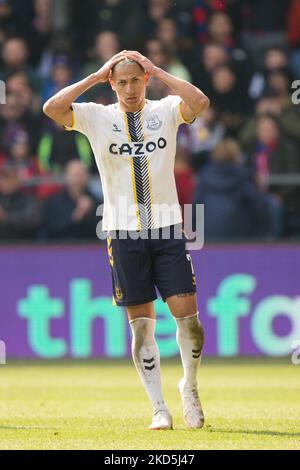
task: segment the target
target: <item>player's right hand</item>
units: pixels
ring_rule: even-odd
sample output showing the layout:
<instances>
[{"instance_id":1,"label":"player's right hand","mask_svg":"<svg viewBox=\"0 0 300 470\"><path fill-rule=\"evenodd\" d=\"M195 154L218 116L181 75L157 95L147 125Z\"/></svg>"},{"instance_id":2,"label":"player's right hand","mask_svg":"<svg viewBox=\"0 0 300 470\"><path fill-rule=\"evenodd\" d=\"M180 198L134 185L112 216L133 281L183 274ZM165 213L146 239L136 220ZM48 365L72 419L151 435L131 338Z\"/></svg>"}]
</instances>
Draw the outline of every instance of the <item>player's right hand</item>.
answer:
<instances>
[{"instance_id":1,"label":"player's right hand","mask_svg":"<svg viewBox=\"0 0 300 470\"><path fill-rule=\"evenodd\" d=\"M109 78L111 70L117 63L126 58L126 50L124 50L115 55L100 68L95 74L95 75L98 79L98 81L102 83L106 82Z\"/></svg>"}]
</instances>

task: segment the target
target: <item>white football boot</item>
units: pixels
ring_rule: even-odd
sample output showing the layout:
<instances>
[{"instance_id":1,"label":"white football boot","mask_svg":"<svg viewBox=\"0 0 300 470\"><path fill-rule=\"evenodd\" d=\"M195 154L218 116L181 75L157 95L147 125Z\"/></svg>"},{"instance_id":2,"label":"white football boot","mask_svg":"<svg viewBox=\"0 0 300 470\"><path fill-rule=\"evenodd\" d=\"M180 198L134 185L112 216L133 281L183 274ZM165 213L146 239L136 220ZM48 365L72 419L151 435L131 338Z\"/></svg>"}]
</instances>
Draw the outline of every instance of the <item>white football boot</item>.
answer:
<instances>
[{"instance_id":1,"label":"white football boot","mask_svg":"<svg viewBox=\"0 0 300 470\"><path fill-rule=\"evenodd\" d=\"M156 411L153 415L153 419L151 424L149 428L151 430L169 430L173 429L173 422L172 417L167 409L163 410Z\"/></svg>"},{"instance_id":2,"label":"white football boot","mask_svg":"<svg viewBox=\"0 0 300 470\"><path fill-rule=\"evenodd\" d=\"M188 428L199 429L204 426L204 416L200 400L199 398L197 386L193 386L185 382L182 378L178 385L178 389L182 400L183 406L183 412L185 423Z\"/></svg>"}]
</instances>

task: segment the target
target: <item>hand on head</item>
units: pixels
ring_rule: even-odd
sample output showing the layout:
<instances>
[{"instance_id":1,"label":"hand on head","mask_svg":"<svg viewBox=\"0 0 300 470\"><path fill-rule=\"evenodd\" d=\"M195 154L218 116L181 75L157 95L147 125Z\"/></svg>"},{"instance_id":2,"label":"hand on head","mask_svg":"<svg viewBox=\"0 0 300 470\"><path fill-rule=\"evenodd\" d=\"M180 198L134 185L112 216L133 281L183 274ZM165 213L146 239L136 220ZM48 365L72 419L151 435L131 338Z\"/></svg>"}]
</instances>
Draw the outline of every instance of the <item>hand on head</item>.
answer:
<instances>
[{"instance_id":1,"label":"hand on head","mask_svg":"<svg viewBox=\"0 0 300 470\"><path fill-rule=\"evenodd\" d=\"M156 67L154 65L149 59L141 54L137 51L123 51L128 59L131 59L139 63L145 71L145 72L149 74L149 76L153 74Z\"/></svg>"},{"instance_id":2,"label":"hand on head","mask_svg":"<svg viewBox=\"0 0 300 470\"><path fill-rule=\"evenodd\" d=\"M109 61L105 63L101 69L95 74L100 82L105 82L110 79L112 73L112 69L120 62L125 59L130 59L138 63L142 67L146 74L148 80L154 72L156 68L152 62L147 58L138 52L134 51L123 50L117 54L112 57Z\"/></svg>"},{"instance_id":3,"label":"hand on head","mask_svg":"<svg viewBox=\"0 0 300 470\"><path fill-rule=\"evenodd\" d=\"M112 68L119 62L125 59L126 58L125 53L127 51L122 51L115 55L101 67L101 69L97 71L95 75L96 75L100 83L101 82L106 82L109 78Z\"/></svg>"}]
</instances>

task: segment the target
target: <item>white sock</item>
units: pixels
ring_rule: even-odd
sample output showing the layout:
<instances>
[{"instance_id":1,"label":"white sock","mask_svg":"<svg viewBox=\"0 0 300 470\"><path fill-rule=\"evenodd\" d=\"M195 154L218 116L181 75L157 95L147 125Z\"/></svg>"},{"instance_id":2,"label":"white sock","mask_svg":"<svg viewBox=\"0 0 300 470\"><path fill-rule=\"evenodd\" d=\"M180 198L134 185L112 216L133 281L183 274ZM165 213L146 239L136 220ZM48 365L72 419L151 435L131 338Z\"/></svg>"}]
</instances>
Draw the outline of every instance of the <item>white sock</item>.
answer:
<instances>
[{"instance_id":1,"label":"white sock","mask_svg":"<svg viewBox=\"0 0 300 470\"><path fill-rule=\"evenodd\" d=\"M145 318L139 318L129 322L132 332L132 354L134 363L148 396L152 403L154 413L158 411L165 410L167 409L162 395L162 391L160 373L160 356L154 334L155 334L155 328L156 320Z\"/></svg>"},{"instance_id":2,"label":"white sock","mask_svg":"<svg viewBox=\"0 0 300 470\"><path fill-rule=\"evenodd\" d=\"M176 338L180 349L181 358L184 371L184 376L185 382L192 386L197 385L197 372L201 361L201 357L204 341L204 331L198 317L198 311L195 315L182 318L176 318L177 330Z\"/></svg>"}]
</instances>

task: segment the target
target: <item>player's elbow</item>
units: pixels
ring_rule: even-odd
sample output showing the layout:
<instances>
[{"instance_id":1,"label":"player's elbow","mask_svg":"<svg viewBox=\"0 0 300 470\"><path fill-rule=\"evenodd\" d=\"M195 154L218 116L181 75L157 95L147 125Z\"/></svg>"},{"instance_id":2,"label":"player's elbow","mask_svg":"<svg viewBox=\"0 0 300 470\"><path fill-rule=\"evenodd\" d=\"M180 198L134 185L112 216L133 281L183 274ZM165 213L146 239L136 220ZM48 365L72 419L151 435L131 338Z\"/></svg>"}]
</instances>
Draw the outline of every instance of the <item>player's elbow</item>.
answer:
<instances>
[{"instance_id":1,"label":"player's elbow","mask_svg":"<svg viewBox=\"0 0 300 470\"><path fill-rule=\"evenodd\" d=\"M43 105L43 111L45 115L59 124L64 125L65 125L65 120L66 110L59 105L59 103L57 103L55 99L51 98Z\"/></svg>"},{"instance_id":2,"label":"player's elbow","mask_svg":"<svg viewBox=\"0 0 300 470\"><path fill-rule=\"evenodd\" d=\"M55 113L55 107L52 102L50 98L43 106L43 113L50 118L54 119L53 118Z\"/></svg>"},{"instance_id":3,"label":"player's elbow","mask_svg":"<svg viewBox=\"0 0 300 470\"><path fill-rule=\"evenodd\" d=\"M198 98L196 103L195 104L197 108L197 115L206 111L210 105L210 101L208 97L205 94L201 93Z\"/></svg>"},{"instance_id":4,"label":"player's elbow","mask_svg":"<svg viewBox=\"0 0 300 470\"><path fill-rule=\"evenodd\" d=\"M204 104L204 108L206 108L203 110L207 110L208 109L210 105L210 101L208 97L205 95L204 94L203 100Z\"/></svg>"}]
</instances>

